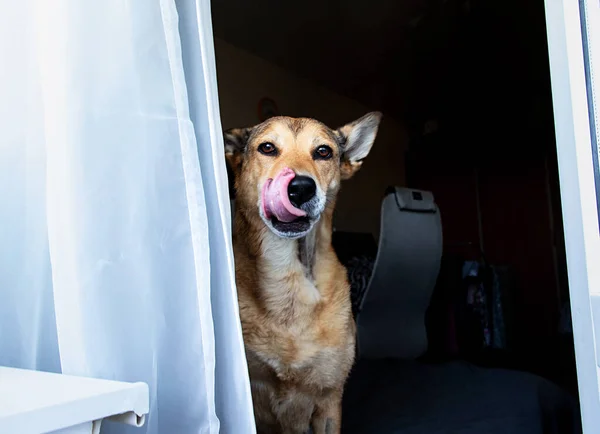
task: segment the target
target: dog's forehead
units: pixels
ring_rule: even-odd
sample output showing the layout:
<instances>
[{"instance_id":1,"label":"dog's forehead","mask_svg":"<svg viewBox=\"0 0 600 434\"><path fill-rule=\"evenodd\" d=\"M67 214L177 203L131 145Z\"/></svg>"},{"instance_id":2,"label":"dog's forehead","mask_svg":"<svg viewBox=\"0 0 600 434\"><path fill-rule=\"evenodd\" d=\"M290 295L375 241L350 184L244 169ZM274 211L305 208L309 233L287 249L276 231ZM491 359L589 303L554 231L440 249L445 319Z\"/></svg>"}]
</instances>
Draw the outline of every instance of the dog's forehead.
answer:
<instances>
[{"instance_id":1,"label":"dog's forehead","mask_svg":"<svg viewBox=\"0 0 600 434\"><path fill-rule=\"evenodd\" d=\"M324 142L335 144L337 143L336 136L332 130L320 122L313 119L307 118L275 117L270 119L257 127L254 136L255 139L264 140L269 140L278 143L280 146L294 143L298 145L311 145Z\"/></svg>"}]
</instances>

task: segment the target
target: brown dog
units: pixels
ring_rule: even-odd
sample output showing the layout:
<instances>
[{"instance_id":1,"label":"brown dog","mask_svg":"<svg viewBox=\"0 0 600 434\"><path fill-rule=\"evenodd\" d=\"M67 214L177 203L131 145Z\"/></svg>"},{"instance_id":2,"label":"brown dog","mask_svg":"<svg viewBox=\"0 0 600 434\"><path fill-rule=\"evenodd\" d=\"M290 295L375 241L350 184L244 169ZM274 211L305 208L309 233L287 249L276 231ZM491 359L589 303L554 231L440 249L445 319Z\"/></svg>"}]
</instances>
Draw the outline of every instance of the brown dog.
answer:
<instances>
[{"instance_id":1,"label":"brown dog","mask_svg":"<svg viewBox=\"0 0 600 434\"><path fill-rule=\"evenodd\" d=\"M281 117L272 118L252 128L232 129L225 133L226 156L235 176L236 199L233 238L239 306L258 432L268 434L313 432L317 434L340 433L341 403L344 384L353 363L355 351L355 326L351 312L350 289L345 269L339 262L331 244L333 211L341 180L350 178L359 168L372 147L381 117L381 113L371 113L334 131L314 119Z\"/></svg>"}]
</instances>

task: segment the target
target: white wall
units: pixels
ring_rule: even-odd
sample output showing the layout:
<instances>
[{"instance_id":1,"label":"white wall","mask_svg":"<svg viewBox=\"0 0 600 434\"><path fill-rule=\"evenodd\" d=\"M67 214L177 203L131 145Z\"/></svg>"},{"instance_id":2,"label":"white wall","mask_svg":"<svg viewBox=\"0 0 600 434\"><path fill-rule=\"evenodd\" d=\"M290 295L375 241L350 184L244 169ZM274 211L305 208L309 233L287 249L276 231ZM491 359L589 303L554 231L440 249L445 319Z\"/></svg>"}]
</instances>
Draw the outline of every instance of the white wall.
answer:
<instances>
[{"instance_id":1,"label":"white wall","mask_svg":"<svg viewBox=\"0 0 600 434\"><path fill-rule=\"evenodd\" d=\"M270 97L276 102L281 114L297 117L313 117L332 127L338 127L363 115L371 110L355 101L337 94L299 77L294 74L219 39L215 39L220 106L223 128L252 126L258 123L258 102L263 97ZM407 141L405 130L402 125L384 115L379 134L371 153L356 176L345 183L339 197L335 220L336 229L358 232L370 232L378 236L380 205L385 188L390 185L405 185L404 157Z\"/></svg>"}]
</instances>

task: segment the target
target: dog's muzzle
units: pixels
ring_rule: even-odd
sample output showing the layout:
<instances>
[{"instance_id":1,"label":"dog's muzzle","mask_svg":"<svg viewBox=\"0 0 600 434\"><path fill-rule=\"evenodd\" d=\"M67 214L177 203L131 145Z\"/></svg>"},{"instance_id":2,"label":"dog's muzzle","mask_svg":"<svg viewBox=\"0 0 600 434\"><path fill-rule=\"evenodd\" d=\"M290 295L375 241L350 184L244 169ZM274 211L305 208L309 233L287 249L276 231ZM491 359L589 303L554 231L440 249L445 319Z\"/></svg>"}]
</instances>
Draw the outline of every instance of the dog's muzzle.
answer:
<instances>
[{"instance_id":1,"label":"dog's muzzle","mask_svg":"<svg viewBox=\"0 0 600 434\"><path fill-rule=\"evenodd\" d=\"M273 178L269 178L262 187L261 196L262 215L279 236L291 237L301 236L308 231L319 217L322 208L316 183L310 176L297 175L292 169L285 167Z\"/></svg>"},{"instance_id":2,"label":"dog's muzzle","mask_svg":"<svg viewBox=\"0 0 600 434\"><path fill-rule=\"evenodd\" d=\"M311 178L296 175L292 169L286 167L274 178L270 178L264 183L261 194L262 200L262 204L264 216L268 219L274 218L281 222L288 223L307 215L300 207L313 197L316 191L316 185Z\"/></svg>"}]
</instances>

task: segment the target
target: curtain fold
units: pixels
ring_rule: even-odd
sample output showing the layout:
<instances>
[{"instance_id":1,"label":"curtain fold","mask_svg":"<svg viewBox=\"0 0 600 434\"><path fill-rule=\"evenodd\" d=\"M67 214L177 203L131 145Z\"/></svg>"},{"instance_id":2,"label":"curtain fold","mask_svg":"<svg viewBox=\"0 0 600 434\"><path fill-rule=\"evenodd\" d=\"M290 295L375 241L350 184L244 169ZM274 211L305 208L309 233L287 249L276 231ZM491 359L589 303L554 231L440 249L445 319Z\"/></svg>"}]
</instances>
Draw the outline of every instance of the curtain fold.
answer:
<instances>
[{"instance_id":1,"label":"curtain fold","mask_svg":"<svg viewBox=\"0 0 600 434\"><path fill-rule=\"evenodd\" d=\"M145 381L151 388L150 414L143 430L107 423L102 432L163 433L254 433L247 372L237 308L230 231L230 217L218 106L209 1L197 0L54 0L22 0L18 2L0 1L0 287L0 364L126 381Z\"/></svg>"}]
</instances>

